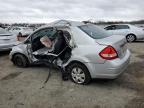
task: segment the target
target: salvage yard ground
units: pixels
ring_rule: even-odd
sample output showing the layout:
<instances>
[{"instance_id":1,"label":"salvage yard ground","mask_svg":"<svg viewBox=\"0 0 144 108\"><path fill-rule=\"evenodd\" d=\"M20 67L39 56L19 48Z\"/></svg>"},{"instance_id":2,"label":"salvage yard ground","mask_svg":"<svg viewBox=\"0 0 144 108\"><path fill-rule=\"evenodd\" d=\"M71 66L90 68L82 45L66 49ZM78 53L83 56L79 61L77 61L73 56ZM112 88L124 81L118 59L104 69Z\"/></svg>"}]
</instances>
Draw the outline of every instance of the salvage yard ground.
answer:
<instances>
[{"instance_id":1,"label":"salvage yard ground","mask_svg":"<svg viewBox=\"0 0 144 108\"><path fill-rule=\"evenodd\" d=\"M0 108L65 108L104 108L144 108L144 41L140 41L132 43L127 44L132 54L130 64L127 70L118 79L112 80L94 80L88 85L81 85L75 84L70 81L62 81L60 72L56 69L53 69L51 76L47 84L42 88L44 82L47 76L48 72L48 67L44 66L33 66L26 68L19 68L13 65L10 61L8 56L9 52L0 52Z\"/></svg>"}]
</instances>

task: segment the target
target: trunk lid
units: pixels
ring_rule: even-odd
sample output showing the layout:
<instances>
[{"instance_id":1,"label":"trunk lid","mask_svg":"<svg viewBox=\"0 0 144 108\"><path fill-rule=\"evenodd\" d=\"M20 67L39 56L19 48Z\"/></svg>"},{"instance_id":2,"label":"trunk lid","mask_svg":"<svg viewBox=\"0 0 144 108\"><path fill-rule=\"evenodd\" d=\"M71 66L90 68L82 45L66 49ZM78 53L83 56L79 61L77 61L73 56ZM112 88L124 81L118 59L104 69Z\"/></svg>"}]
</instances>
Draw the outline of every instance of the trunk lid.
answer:
<instances>
[{"instance_id":1,"label":"trunk lid","mask_svg":"<svg viewBox=\"0 0 144 108\"><path fill-rule=\"evenodd\" d=\"M101 45L107 46L110 45L114 48L115 48L115 49L117 52L119 58L122 58L124 56L127 49L126 42L127 44L127 42L124 36L117 35L113 35L105 38L100 39L96 39L96 42Z\"/></svg>"}]
</instances>

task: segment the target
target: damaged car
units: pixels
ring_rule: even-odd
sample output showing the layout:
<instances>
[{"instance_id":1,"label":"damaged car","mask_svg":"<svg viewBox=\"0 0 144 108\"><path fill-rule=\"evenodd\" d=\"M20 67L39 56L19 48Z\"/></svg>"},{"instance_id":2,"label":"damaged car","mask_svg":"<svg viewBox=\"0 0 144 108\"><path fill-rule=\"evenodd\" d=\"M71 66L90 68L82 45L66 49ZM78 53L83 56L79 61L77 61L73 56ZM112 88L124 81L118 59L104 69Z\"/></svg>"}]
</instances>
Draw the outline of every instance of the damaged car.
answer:
<instances>
[{"instance_id":1,"label":"damaged car","mask_svg":"<svg viewBox=\"0 0 144 108\"><path fill-rule=\"evenodd\" d=\"M64 20L60 20L43 27L40 28L31 34L26 40L14 47L13 48L10 54L10 58L12 62L16 65L20 67L26 67L34 63L45 63L54 64L60 67L67 73L72 80L74 82L78 84L87 84L94 78L105 78L112 79L117 78L120 74L124 72L128 65L130 60L130 53L126 45L126 40L125 38L121 36L117 37L109 35L106 31L92 24L85 24L81 22L77 22Z\"/></svg>"}]
</instances>

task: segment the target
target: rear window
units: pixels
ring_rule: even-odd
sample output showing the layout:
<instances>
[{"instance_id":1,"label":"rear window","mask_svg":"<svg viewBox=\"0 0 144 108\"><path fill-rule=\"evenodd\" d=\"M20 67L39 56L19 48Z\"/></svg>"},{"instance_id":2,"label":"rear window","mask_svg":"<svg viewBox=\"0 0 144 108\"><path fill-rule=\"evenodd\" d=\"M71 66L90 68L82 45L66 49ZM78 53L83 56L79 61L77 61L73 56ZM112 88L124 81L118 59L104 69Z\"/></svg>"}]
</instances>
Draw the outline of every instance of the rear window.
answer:
<instances>
[{"instance_id":1,"label":"rear window","mask_svg":"<svg viewBox=\"0 0 144 108\"><path fill-rule=\"evenodd\" d=\"M108 34L105 30L94 25L83 25L78 27L80 28L80 29L91 37L95 39L100 39L105 38L109 36L110 36L109 33Z\"/></svg>"}]
</instances>

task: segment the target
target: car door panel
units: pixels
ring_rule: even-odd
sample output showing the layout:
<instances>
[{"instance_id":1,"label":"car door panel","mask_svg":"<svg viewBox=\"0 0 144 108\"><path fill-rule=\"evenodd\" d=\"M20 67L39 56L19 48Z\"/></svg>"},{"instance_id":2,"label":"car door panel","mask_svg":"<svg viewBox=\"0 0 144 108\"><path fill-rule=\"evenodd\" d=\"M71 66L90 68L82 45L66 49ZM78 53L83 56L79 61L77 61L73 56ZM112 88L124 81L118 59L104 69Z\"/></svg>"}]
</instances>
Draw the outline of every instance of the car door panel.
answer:
<instances>
[{"instance_id":1,"label":"car door panel","mask_svg":"<svg viewBox=\"0 0 144 108\"><path fill-rule=\"evenodd\" d=\"M54 32L53 31L48 29L53 29L51 28L47 28L39 30L34 33L29 37L30 42L31 43L27 44L27 51L29 55L29 56L32 60L34 62L39 60L36 58L35 57L34 53L35 54L34 52L42 48L43 47L45 46L41 44L43 43L40 42L40 38L43 36L47 35L51 37L55 34L51 33L48 33L44 30L49 30L50 32Z\"/></svg>"},{"instance_id":2,"label":"car door panel","mask_svg":"<svg viewBox=\"0 0 144 108\"><path fill-rule=\"evenodd\" d=\"M113 30L113 35L126 35L128 31L129 30L123 29L116 29L118 30Z\"/></svg>"}]
</instances>

